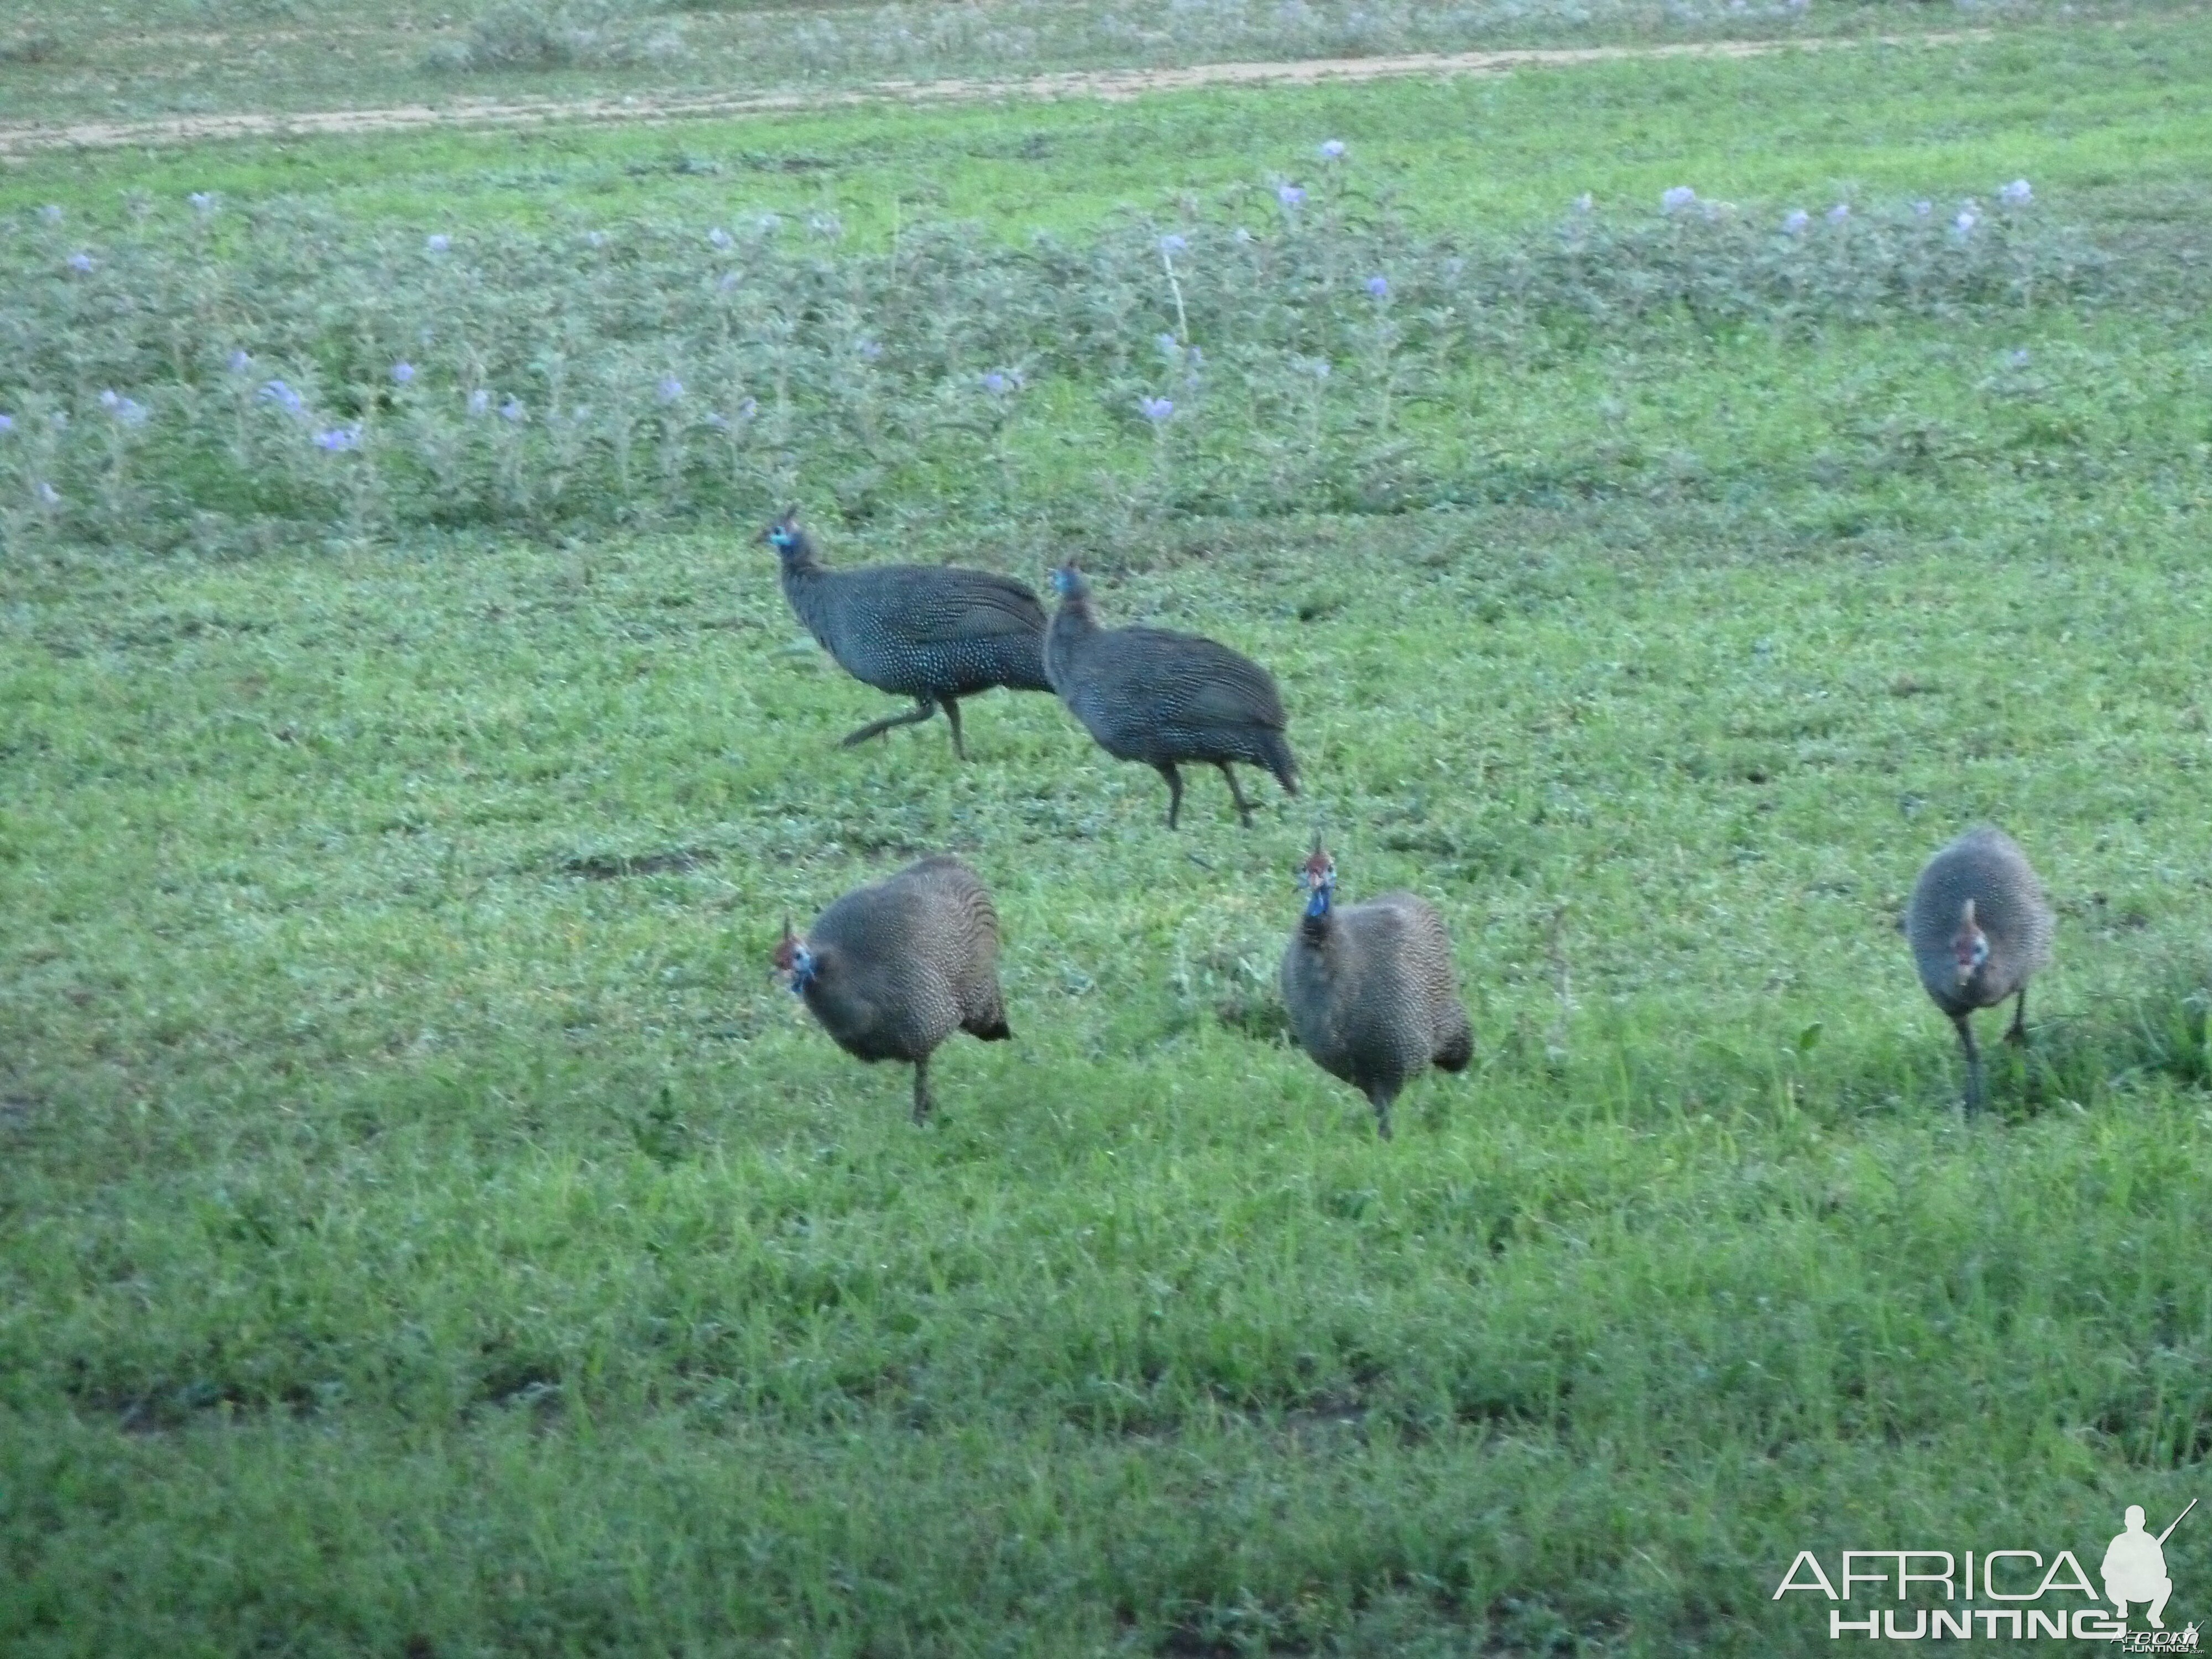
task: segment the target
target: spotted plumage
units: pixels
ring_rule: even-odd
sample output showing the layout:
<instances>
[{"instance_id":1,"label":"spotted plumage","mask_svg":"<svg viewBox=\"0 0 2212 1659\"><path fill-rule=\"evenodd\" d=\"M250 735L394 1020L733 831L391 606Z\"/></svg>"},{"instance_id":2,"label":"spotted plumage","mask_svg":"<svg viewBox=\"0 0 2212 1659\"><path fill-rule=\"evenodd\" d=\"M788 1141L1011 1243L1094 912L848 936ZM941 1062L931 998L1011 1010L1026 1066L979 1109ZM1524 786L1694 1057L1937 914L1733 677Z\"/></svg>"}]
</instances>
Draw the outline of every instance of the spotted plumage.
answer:
<instances>
[{"instance_id":1,"label":"spotted plumage","mask_svg":"<svg viewBox=\"0 0 2212 1659\"><path fill-rule=\"evenodd\" d=\"M915 1065L913 1115L919 1124L932 1109L927 1075L932 1052L957 1030L990 1042L1011 1037L996 970L999 925L990 895L972 870L956 857L927 857L881 882L848 891L826 908L801 937L787 927L773 960L823 1026L846 1051L863 1061L895 1060Z\"/></svg>"},{"instance_id":2,"label":"spotted plumage","mask_svg":"<svg viewBox=\"0 0 2212 1659\"><path fill-rule=\"evenodd\" d=\"M2038 878L2020 847L2002 830L1986 827L1971 830L1936 854L1917 878L1903 922L1923 986L1942 1012L1953 1020L1968 1064L1965 1109L1975 1112L1984 1102L1983 1066L1970 1023L1973 1011L2000 1006L2008 996L2019 999L2006 1040L2025 1042L2025 994L2030 978L2051 962L2056 916Z\"/></svg>"},{"instance_id":3,"label":"spotted plumage","mask_svg":"<svg viewBox=\"0 0 2212 1659\"><path fill-rule=\"evenodd\" d=\"M1101 746L1117 759L1142 762L1158 769L1170 789L1168 827L1176 828L1183 790L1177 763L1212 763L1222 770L1243 822L1249 826L1252 811L1231 767L1234 761L1266 768L1292 796L1299 792L1297 768L1285 738L1286 720L1276 686L1266 670L1224 646L1203 637L1145 627L1101 629L1091 611L1088 581L1072 564L1054 573L1061 603L1045 635L1045 666L1055 691Z\"/></svg>"},{"instance_id":4,"label":"spotted plumage","mask_svg":"<svg viewBox=\"0 0 2212 1659\"><path fill-rule=\"evenodd\" d=\"M1448 933L1435 907L1410 892L1393 891L1352 907L1334 904L1334 863L1318 840L1300 878L1309 896L1306 913L1289 941L1280 969L1281 988L1294 1033L1309 1055L1325 1070L1362 1091L1374 1109L1381 1137L1391 1137L1391 1103L1407 1084L1431 1065L1449 1072L1462 1071L1473 1057L1473 1032L1457 988Z\"/></svg>"},{"instance_id":5,"label":"spotted plumage","mask_svg":"<svg viewBox=\"0 0 2212 1659\"><path fill-rule=\"evenodd\" d=\"M989 573L949 567L880 566L840 572L825 567L793 513L787 513L763 534L780 556L781 586L793 609L816 639L849 674L879 690L915 698L915 708L865 725L842 739L849 747L901 726L927 720L939 706L945 712L957 755L965 759L958 699L995 687L1050 691L1042 658L1046 614L1036 593L1019 581Z\"/></svg>"}]
</instances>

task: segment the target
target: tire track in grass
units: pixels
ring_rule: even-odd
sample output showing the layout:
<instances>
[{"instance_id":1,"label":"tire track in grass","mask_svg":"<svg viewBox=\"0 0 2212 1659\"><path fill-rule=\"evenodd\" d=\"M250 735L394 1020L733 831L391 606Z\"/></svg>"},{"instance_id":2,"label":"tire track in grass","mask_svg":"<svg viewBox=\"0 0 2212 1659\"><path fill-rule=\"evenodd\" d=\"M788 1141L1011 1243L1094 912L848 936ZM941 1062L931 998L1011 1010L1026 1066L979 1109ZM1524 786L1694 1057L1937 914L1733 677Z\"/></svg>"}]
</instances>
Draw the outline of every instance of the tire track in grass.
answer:
<instances>
[{"instance_id":1,"label":"tire track in grass","mask_svg":"<svg viewBox=\"0 0 2212 1659\"><path fill-rule=\"evenodd\" d=\"M249 112L79 123L0 122L0 160L17 160L44 151L166 146L235 139L305 137L448 129L528 127L575 123L656 123L797 112L882 102L925 103L1077 98L1121 100L1149 94L1230 86L1313 85L1407 77L1496 75L1519 70L1624 61L1693 58L1735 59L1868 46L1943 46L1989 40L1995 30L1975 29L1902 35L1679 43L1653 46L1545 48L1279 61L1217 63L1180 68L1062 71L1006 80L957 78L921 82L884 82L854 88L538 100L484 100L289 113Z\"/></svg>"}]
</instances>

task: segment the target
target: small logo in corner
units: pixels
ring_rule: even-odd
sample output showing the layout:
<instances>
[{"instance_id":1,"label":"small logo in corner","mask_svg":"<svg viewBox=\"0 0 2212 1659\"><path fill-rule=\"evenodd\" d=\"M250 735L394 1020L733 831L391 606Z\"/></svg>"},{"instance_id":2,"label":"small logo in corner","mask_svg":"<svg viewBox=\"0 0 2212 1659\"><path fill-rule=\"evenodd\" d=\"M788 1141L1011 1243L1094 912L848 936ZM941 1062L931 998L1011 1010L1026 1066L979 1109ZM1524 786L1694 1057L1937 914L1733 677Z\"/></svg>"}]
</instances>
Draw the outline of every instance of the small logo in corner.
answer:
<instances>
[{"instance_id":1,"label":"small logo in corner","mask_svg":"<svg viewBox=\"0 0 2212 1659\"><path fill-rule=\"evenodd\" d=\"M2162 1551L2167 1540L2197 1504L2194 1498L2161 1533L2149 1534L2142 1505L2126 1508L2122 1532L2112 1536L2100 1563L2101 1598L2075 1553L2063 1548L2051 1554L2025 1548L1952 1551L1936 1549L1844 1550L1833 1578L1813 1550L1801 1550L1771 1595L1778 1602L1792 1592L1810 1593L1829 1602L1829 1638L1904 1640L1937 1638L2022 1641L2068 1638L2112 1643L2121 1653L2197 1655L2202 1651L2199 1627L2193 1620L2179 1630L2166 1628L2164 1615L2174 1589ZM1859 1600L1865 1586L1875 1586L1869 1607ZM2148 1628L2130 1628L2130 1614L2139 1615Z\"/></svg>"}]
</instances>

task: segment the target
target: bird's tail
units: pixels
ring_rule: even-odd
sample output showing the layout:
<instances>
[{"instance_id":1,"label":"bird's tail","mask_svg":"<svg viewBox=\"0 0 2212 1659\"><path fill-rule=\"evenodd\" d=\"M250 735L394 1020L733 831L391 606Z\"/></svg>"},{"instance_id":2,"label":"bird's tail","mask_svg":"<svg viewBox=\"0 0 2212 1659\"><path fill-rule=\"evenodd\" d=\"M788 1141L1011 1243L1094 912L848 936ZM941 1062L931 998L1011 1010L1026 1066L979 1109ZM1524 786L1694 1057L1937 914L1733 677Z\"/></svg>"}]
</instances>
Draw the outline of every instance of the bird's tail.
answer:
<instances>
[{"instance_id":1,"label":"bird's tail","mask_svg":"<svg viewBox=\"0 0 2212 1659\"><path fill-rule=\"evenodd\" d=\"M1297 764L1285 738L1280 732L1269 730L1261 732L1260 742L1267 766L1287 793L1296 797L1300 792Z\"/></svg>"}]
</instances>

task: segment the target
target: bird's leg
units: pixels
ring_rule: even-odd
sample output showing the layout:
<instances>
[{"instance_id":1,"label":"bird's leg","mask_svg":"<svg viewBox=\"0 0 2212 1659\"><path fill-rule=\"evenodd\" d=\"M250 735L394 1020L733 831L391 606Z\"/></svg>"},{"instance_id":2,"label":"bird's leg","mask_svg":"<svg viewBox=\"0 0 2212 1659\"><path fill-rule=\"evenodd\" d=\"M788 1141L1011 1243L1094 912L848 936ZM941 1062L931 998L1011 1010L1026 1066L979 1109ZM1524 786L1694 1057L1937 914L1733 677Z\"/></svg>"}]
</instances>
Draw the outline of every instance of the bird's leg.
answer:
<instances>
[{"instance_id":1,"label":"bird's leg","mask_svg":"<svg viewBox=\"0 0 2212 1659\"><path fill-rule=\"evenodd\" d=\"M933 1104L928 1088L927 1076L929 1058L926 1054L915 1062L914 1085L913 1121L917 1125L924 1123L929 1115Z\"/></svg>"},{"instance_id":2,"label":"bird's leg","mask_svg":"<svg viewBox=\"0 0 2212 1659\"><path fill-rule=\"evenodd\" d=\"M1391 1109L1396 1090L1391 1087L1379 1085L1370 1092L1370 1099L1376 1115L1379 1138L1386 1142L1393 1138Z\"/></svg>"},{"instance_id":3,"label":"bird's leg","mask_svg":"<svg viewBox=\"0 0 2212 1659\"><path fill-rule=\"evenodd\" d=\"M963 762L968 759L964 749L957 697L946 696L938 699L951 725L953 746L957 758Z\"/></svg>"},{"instance_id":4,"label":"bird's leg","mask_svg":"<svg viewBox=\"0 0 2212 1659\"><path fill-rule=\"evenodd\" d=\"M1967 1067L1967 1079L1964 1106L1969 1116L1979 1111L1984 1104L1983 1073L1980 1055L1972 1031L1970 1014L1962 1013L1953 1018L1965 1053Z\"/></svg>"},{"instance_id":5,"label":"bird's leg","mask_svg":"<svg viewBox=\"0 0 2212 1659\"><path fill-rule=\"evenodd\" d=\"M1250 828L1252 822L1252 805L1242 793L1231 766L1228 762L1216 762L1226 781L1240 815L1240 820L1244 827Z\"/></svg>"},{"instance_id":6,"label":"bird's leg","mask_svg":"<svg viewBox=\"0 0 2212 1659\"><path fill-rule=\"evenodd\" d=\"M936 702L934 697L918 697L915 708L876 720L853 732L842 740L842 747L851 747L883 734L893 727L921 722L929 719L935 711Z\"/></svg>"},{"instance_id":7,"label":"bird's leg","mask_svg":"<svg viewBox=\"0 0 2212 1659\"><path fill-rule=\"evenodd\" d=\"M2028 1034L2024 1023L2025 988L2024 984L2017 996L2014 1018L2005 1035L2005 1040L2012 1043L2024 1045L2029 1041Z\"/></svg>"},{"instance_id":8,"label":"bird's leg","mask_svg":"<svg viewBox=\"0 0 2212 1659\"><path fill-rule=\"evenodd\" d=\"M1166 781L1170 791L1170 803L1167 823L1170 830L1176 828L1182 791L1182 782L1176 765L1172 762L1156 763L1157 769Z\"/></svg>"}]
</instances>

